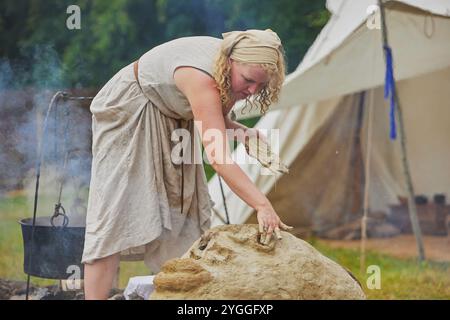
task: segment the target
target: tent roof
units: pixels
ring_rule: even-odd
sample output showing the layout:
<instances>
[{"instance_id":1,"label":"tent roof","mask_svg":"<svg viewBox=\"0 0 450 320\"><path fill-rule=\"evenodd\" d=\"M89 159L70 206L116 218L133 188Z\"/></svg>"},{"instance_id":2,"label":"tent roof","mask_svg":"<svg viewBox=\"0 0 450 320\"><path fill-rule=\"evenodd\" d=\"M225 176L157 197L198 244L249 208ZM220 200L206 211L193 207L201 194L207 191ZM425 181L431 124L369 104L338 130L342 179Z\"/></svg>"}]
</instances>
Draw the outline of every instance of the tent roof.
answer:
<instances>
[{"instance_id":1,"label":"tent roof","mask_svg":"<svg viewBox=\"0 0 450 320\"><path fill-rule=\"evenodd\" d=\"M296 71L300 72L307 69L317 63L327 55L340 46L347 37L361 26L371 15L371 7L377 6L377 0L328 0L326 5L328 9L332 14L331 18L325 27L324 27L314 43L310 48ZM389 2L396 3L394 2L402 3L429 13L446 17L450 17L450 1L446 0L426 0L398 0Z\"/></svg>"},{"instance_id":2,"label":"tent roof","mask_svg":"<svg viewBox=\"0 0 450 320\"><path fill-rule=\"evenodd\" d=\"M376 5L377 0L328 0L327 7L333 13L330 19L322 30L296 70L287 77L278 103L271 106L271 110L280 109L331 98L381 85L384 81L384 58L382 48L381 30L376 28L370 29L365 23L371 16L370 7ZM448 21L450 16L450 0L402 0L400 1L390 1L386 16L389 41L393 51L396 79L401 80L434 71L450 65L450 30ZM258 115L258 109L241 115L242 103L236 106L237 119L247 118ZM354 71L349 78L348 70Z\"/></svg>"}]
</instances>

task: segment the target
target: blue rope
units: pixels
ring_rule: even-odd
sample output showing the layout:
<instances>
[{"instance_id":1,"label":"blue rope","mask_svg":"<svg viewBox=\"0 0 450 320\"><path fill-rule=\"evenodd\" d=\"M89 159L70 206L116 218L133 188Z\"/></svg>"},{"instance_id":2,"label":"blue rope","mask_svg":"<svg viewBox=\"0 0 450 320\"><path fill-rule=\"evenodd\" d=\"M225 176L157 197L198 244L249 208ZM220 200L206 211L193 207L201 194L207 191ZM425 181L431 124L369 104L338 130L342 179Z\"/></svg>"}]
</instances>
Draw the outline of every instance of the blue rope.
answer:
<instances>
[{"instance_id":1,"label":"blue rope","mask_svg":"<svg viewBox=\"0 0 450 320\"><path fill-rule=\"evenodd\" d=\"M395 110L395 83L393 71L393 65L392 50L388 45L384 45L383 48L385 52L386 60L386 72L385 76L384 99L390 99L390 139L395 140L397 135L396 134Z\"/></svg>"}]
</instances>

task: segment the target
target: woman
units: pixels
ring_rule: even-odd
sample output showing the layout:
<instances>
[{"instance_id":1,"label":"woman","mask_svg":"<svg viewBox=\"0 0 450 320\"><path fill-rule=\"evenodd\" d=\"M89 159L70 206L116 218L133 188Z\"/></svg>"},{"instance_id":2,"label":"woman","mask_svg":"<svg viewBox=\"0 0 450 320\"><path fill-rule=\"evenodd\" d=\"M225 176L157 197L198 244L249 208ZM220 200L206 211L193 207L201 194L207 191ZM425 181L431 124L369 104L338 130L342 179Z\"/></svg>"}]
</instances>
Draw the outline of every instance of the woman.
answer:
<instances>
[{"instance_id":1,"label":"woman","mask_svg":"<svg viewBox=\"0 0 450 320\"><path fill-rule=\"evenodd\" d=\"M202 164L187 164L172 160L173 149L178 141L173 141L173 133L178 129L186 129L193 138L196 125L206 150L211 142L206 138L210 129L221 132L222 146L227 146L225 129L241 129L256 132L230 120L228 114L236 101L255 95L264 114L270 103L277 100L284 77L285 68L281 42L275 32L258 30L236 31L223 34L223 40L210 37L189 37L177 39L158 46L144 54L138 61L123 68L102 88L91 104L93 137L93 161L86 227L85 244L82 262L85 263L85 299L104 299L108 297L120 259L142 259L155 273L166 260L183 254L202 233L209 228L211 205L205 176ZM213 168L236 194L255 210L261 232L270 239L273 233L290 227L283 224L265 196L230 158L229 150L218 150L207 154ZM191 147L190 151L199 154L199 148Z\"/></svg>"}]
</instances>

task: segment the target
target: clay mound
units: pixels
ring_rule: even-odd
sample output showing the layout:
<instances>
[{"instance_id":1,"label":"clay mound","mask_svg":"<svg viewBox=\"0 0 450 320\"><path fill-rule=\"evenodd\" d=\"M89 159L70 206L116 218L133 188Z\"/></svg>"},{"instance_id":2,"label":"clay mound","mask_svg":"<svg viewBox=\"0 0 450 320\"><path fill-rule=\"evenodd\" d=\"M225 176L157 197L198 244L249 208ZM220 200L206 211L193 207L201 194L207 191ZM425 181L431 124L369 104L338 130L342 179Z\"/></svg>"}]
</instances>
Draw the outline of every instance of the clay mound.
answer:
<instances>
[{"instance_id":1,"label":"clay mound","mask_svg":"<svg viewBox=\"0 0 450 320\"><path fill-rule=\"evenodd\" d=\"M349 272L336 263L324 256L306 242L286 232L282 232L283 239L278 241L273 240L267 245L261 245L258 241L258 225L226 225L209 229L181 258L170 260L164 264L160 272L154 278L155 291L151 294L150 299L260 299L365 299L365 295L360 285Z\"/></svg>"}]
</instances>

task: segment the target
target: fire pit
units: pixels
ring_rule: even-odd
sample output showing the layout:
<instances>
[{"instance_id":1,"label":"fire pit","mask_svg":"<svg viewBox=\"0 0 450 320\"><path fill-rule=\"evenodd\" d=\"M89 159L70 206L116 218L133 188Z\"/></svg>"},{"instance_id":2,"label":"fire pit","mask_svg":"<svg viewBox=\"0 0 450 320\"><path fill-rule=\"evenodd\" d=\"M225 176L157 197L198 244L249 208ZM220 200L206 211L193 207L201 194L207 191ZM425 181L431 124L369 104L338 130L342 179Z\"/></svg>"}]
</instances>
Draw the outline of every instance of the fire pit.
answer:
<instances>
[{"instance_id":1,"label":"fire pit","mask_svg":"<svg viewBox=\"0 0 450 320\"><path fill-rule=\"evenodd\" d=\"M39 195L39 181L44 152L43 148L48 129L48 120L53 107L57 105L59 100L76 99L92 99L92 97L71 97L67 93L59 91L52 97L44 120L42 137L39 145L36 169L36 186L35 191L33 217L20 220L22 231L24 247L24 270L27 275L26 299L28 300L30 291L30 276L34 276L51 279L81 280L84 276L81 261L84 245L85 223L85 217L77 217L73 215L67 215L65 210L61 203L62 192L65 176L61 174L59 186L59 194L53 215L49 217L37 217L37 211ZM61 146L65 154L62 172L65 172L70 153L76 151L68 148L67 141L67 121L63 135ZM55 128L55 136L60 132ZM59 156L58 152L55 156Z\"/></svg>"}]
</instances>

